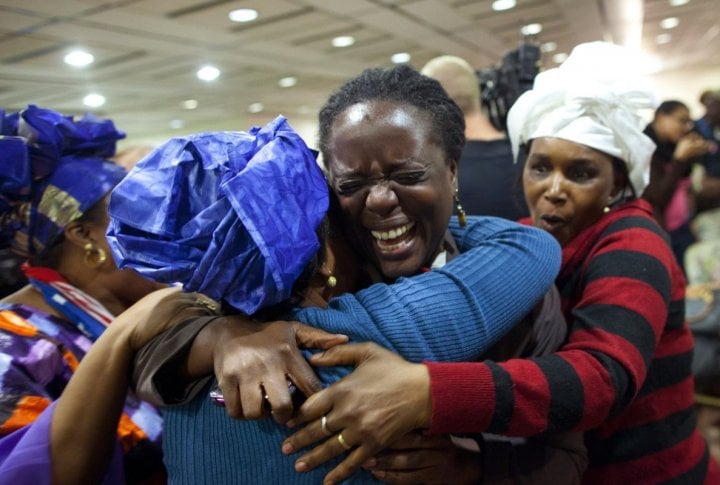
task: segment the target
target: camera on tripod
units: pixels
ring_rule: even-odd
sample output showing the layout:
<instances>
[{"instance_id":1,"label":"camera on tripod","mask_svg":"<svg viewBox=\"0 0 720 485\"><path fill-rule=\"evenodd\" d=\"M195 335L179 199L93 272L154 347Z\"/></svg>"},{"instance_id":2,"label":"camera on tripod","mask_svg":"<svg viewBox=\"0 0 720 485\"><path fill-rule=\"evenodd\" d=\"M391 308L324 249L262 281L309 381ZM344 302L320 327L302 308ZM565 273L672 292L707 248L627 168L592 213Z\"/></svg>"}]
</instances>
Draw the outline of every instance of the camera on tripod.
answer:
<instances>
[{"instance_id":1,"label":"camera on tripod","mask_svg":"<svg viewBox=\"0 0 720 485\"><path fill-rule=\"evenodd\" d=\"M481 92L481 104L492 124L499 130L506 132L506 122L508 110L522 93L532 88L534 79L540 68L540 47L525 40L519 47L505 54L499 66L476 71Z\"/></svg>"}]
</instances>

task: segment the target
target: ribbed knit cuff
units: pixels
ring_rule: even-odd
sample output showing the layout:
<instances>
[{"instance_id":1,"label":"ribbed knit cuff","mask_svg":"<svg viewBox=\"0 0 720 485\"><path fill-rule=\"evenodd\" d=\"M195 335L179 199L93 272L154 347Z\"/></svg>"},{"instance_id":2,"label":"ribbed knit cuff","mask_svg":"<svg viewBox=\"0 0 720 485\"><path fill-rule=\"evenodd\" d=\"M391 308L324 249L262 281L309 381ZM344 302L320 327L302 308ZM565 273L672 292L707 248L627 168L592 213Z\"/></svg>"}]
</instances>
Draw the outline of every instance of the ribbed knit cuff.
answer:
<instances>
[{"instance_id":1,"label":"ribbed knit cuff","mask_svg":"<svg viewBox=\"0 0 720 485\"><path fill-rule=\"evenodd\" d=\"M432 414L430 428L430 433L480 433L487 429L491 421L495 406L495 395L491 371L487 366L481 363L444 363L424 362L428 369L431 383Z\"/></svg>"}]
</instances>

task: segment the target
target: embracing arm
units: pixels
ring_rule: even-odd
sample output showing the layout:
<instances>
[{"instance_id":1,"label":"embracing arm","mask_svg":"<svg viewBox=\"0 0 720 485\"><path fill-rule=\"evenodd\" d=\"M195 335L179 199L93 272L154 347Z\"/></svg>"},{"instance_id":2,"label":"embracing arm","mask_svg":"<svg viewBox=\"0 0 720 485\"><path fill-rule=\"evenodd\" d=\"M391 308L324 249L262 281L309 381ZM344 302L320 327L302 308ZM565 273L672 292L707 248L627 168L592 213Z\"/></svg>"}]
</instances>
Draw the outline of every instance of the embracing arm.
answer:
<instances>
[{"instance_id":1,"label":"embracing arm","mask_svg":"<svg viewBox=\"0 0 720 485\"><path fill-rule=\"evenodd\" d=\"M517 436L529 436L541 433L592 429L627 409L647 380L649 370L646 364L653 360L659 341L663 340L665 358L669 365L687 352L689 335L683 324L683 316L678 314L668 321L668 309L681 302L683 295L681 285L672 285L672 281L681 278L674 265L671 253L659 229L652 223L622 229L623 219L607 230L613 232L597 245L585 268L585 283L580 300L574 307L568 342L553 355L531 359L516 359L501 363L427 363L431 382L432 418L427 424L433 432L488 431ZM662 365L655 364L653 372L662 372ZM675 385L685 387L687 379Z\"/></svg>"},{"instance_id":2,"label":"embracing arm","mask_svg":"<svg viewBox=\"0 0 720 485\"><path fill-rule=\"evenodd\" d=\"M409 359L460 360L474 359L497 341L532 308L552 284L560 265L560 248L552 237L542 231L497 218L472 218L464 231L450 224L460 249L467 251L441 269L410 278L402 278L393 285L378 284L352 295L348 294L332 300L329 309L308 308L297 310L293 317L330 333L312 332L306 327L293 324L280 344L270 344L274 354L288 343L296 341L325 348L340 342L336 334L348 335L355 340L372 340L397 351ZM212 357L216 343L229 348L234 339L229 333L246 340L243 334L260 334L260 328L278 336L278 330L240 316L217 319L208 326L205 321L188 322L160 336L142 350L135 362L134 380L141 397L157 403L176 403L192 397L192 391L200 388L194 380L209 375L214 369L217 376L232 374L248 376L248 372L239 372L239 352L231 352L234 363L220 362ZM308 396L306 389L313 387L310 369L304 367L293 358L295 370L288 369L273 355L262 363L273 360L281 378L272 380L278 389L283 386L286 373L299 377L295 381ZM286 416L285 408L273 401L273 409ZM231 415L238 417L244 414L235 406L230 406ZM164 382L179 389L173 392L163 392ZM307 386L298 382L303 375L308 379ZM257 353L260 347L255 345L252 352ZM243 356L243 365L250 361ZM258 388L253 382L248 387Z\"/></svg>"},{"instance_id":3,"label":"embracing arm","mask_svg":"<svg viewBox=\"0 0 720 485\"><path fill-rule=\"evenodd\" d=\"M100 338L94 343L69 382L55 406L50 432L50 447L53 483L98 483L103 476L115 445L116 431L128 389L128 373L130 363L136 350L157 334L175 323L179 314L207 314L206 308L196 305L196 294L181 293L177 288L168 288L151 293L117 317ZM158 315L164 324L159 327L139 324L148 312Z\"/></svg>"},{"instance_id":4,"label":"embracing arm","mask_svg":"<svg viewBox=\"0 0 720 485\"><path fill-rule=\"evenodd\" d=\"M397 352L409 360L467 361L476 359L509 331L542 297L552 284L559 268L561 253L556 241L544 231L493 217L471 217L463 231L452 220L451 229L462 254L441 268L410 278L401 278L392 285L378 284L354 294L347 294L331 300L329 309L307 308L296 311L293 318L329 332L346 334L354 341L372 341Z\"/></svg>"}]
</instances>

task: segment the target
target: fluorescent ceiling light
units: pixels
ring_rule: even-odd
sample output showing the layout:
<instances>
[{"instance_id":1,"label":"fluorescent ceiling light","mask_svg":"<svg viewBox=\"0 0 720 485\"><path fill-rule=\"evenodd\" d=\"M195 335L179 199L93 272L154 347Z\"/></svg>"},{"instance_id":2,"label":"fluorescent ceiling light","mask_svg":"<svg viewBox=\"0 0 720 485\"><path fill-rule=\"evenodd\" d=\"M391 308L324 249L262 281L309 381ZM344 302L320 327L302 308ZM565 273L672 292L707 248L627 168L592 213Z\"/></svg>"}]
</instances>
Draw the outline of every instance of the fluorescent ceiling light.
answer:
<instances>
[{"instance_id":1,"label":"fluorescent ceiling light","mask_svg":"<svg viewBox=\"0 0 720 485\"><path fill-rule=\"evenodd\" d=\"M89 107L99 107L105 104L106 100L104 96L96 93L92 93L87 95L83 99L83 104Z\"/></svg>"},{"instance_id":2,"label":"fluorescent ceiling light","mask_svg":"<svg viewBox=\"0 0 720 485\"><path fill-rule=\"evenodd\" d=\"M491 7L495 11L502 11L511 9L515 7L517 3L516 0L494 0Z\"/></svg>"},{"instance_id":3,"label":"fluorescent ceiling light","mask_svg":"<svg viewBox=\"0 0 720 485\"><path fill-rule=\"evenodd\" d=\"M520 32L524 35L528 36L532 35L536 35L542 32L542 25L538 23L531 23L533 24L528 24L522 27Z\"/></svg>"},{"instance_id":4,"label":"fluorescent ceiling light","mask_svg":"<svg viewBox=\"0 0 720 485\"><path fill-rule=\"evenodd\" d=\"M259 102L255 102L255 103L250 104L247 109L249 113L258 113L263 111L264 110L264 106L263 104Z\"/></svg>"},{"instance_id":5,"label":"fluorescent ceiling light","mask_svg":"<svg viewBox=\"0 0 720 485\"><path fill-rule=\"evenodd\" d=\"M681 6L689 3L691 1L689 0L668 0L669 5L672 6Z\"/></svg>"},{"instance_id":6,"label":"fluorescent ceiling light","mask_svg":"<svg viewBox=\"0 0 720 485\"><path fill-rule=\"evenodd\" d=\"M205 65L198 70L196 74L199 79L205 81L212 81L216 79L220 76L220 71L217 67L209 65Z\"/></svg>"},{"instance_id":7,"label":"fluorescent ceiling light","mask_svg":"<svg viewBox=\"0 0 720 485\"><path fill-rule=\"evenodd\" d=\"M80 50L74 50L67 54L64 58L64 62L69 65L76 67L83 67L88 65L94 62L94 56L86 51Z\"/></svg>"},{"instance_id":8,"label":"fluorescent ceiling light","mask_svg":"<svg viewBox=\"0 0 720 485\"><path fill-rule=\"evenodd\" d=\"M198 101L194 99L189 99L182 101L180 104L183 109L190 110L196 109L198 106Z\"/></svg>"},{"instance_id":9,"label":"fluorescent ceiling light","mask_svg":"<svg viewBox=\"0 0 720 485\"><path fill-rule=\"evenodd\" d=\"M676 17L670 17L663 19L659 24L661 28L666 29L671 29L677 27L679 24L679 19Z\"/></svg>"},{"instance_id":10,"label":"fluorescent ceiling light","mask_svg":"<svg viewBox=\"0 0 720 485\"><path fill-rule=\"evenodd\" d=\"M557 53L552 58L555 63L560 64L566 60L568 56L568 54L566 53Z\"/></svg>"},{"instance_id":11,"label":"fluorescent ceiling light","mask_svg":"<svg viewBox=\"0 0 720 485\"><path fill-rule=\"evenodd\" d=\"M257 10L244 8L240 9L233 10L229 12L228 17L231 21L236 22L249 22L257 19L258 15Z\"/></svg>"},{"instance_id":12,"label":"fluorescent ceiling light","mask_svg":"<svg viewBox=\"0 0 720 485\"><path fill-rule=\"evenodd\" d=\"M557 43L550 41L551 42L546 42L541 45L541 51L544 52L552 52L556 50L557 50Z\"/></svg>"},{"instance_id":13,"label":"fluorescent ceiling light","mask_svg":"<svg viewBox=\"0 0 720 485\"><path fill-rule=\"evenodd\" d=\"M391 58L391 62L395 64L402 64L407 63L411 60L411 56L409 53L405 52L400 52L402 53L397 53L392 55Z\"/></svg>"},{"instance_id":14,"label":"fluorescent ceiling light","mask_svg":"<svg viewBox=\"0 0 720 485\"><path fill-rule=\"evenodd\" d=\"M670 42L672 38L672 36L671 35L667 33L663 33L656 36L655 40L657 44L661 45L662 44L666 44Z\"/></svg>"},{"instance_id":15,"label":"fluorescent ceiling light","mask_svg":"<svg viewBox=\"0 0 720 485\"><path fill-rule=\"evenodd\" d=\"M332 39L332 45L335 47L347 47L353 45L355 42L355 38L351 36L339 36Z\"/></svg>"},{"instance_id":16,"label":"fluorescent ceiling light","mask_svg":"<svg viewBox=\"0 0 720 485\"><path fill-rule=\"evenodd\" d=\"M287 88L295 86L297 83L297 78L291 76L289 77L285 77L279 80L278 84L280 87Z\"/></svg>"}]
</instances>

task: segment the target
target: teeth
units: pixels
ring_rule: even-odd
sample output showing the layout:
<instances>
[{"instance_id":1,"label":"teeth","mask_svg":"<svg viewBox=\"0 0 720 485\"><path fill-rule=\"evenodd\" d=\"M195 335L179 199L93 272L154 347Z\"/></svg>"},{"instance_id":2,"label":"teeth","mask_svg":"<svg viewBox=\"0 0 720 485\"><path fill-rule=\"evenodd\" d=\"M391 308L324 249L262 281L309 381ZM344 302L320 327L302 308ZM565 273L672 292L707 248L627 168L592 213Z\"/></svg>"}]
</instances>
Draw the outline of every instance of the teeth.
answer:
<instances>
[{"instance_id":1,"label":"teeth","mask_svg":"<svg viewBox=\"0 0 720 485\"><path fill-rule=\"evenodd\" d=\"M401 236L409 231L416 223L412 222L406 225L387 231L370 231L373 237L379 240L387 240L394 239Z\"/></svg>"}]
</instances>

